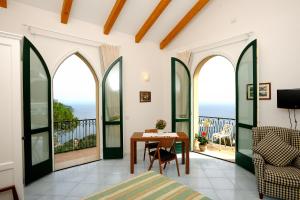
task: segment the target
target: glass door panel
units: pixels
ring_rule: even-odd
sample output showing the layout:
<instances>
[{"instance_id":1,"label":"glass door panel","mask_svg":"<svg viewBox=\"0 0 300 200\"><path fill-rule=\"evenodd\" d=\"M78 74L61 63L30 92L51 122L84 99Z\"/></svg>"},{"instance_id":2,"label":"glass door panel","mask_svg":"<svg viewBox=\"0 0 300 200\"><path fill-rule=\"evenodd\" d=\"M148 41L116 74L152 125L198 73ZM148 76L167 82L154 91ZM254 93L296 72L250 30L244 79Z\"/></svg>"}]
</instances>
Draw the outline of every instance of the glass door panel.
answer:
<instances>
[{"instance_id":1,"label":"glass door panel","mask_svg":"<svg viewBox=\"0 0 300 200\"><path fill-rule=\"evenodd\" d=\"M190 138L191 134L190 132L191 130L191 85L190 74L188 69L186 65L180 60L176 58L171 58L172 82L172 132L185 132ZM179 152L181 149L181 145L178 144L176 148Z\"/></svg>"},{"instance_id":2,"label":"glass door panel","mask_svg":"<svg viewBox=\"0 0 300 200\"><path fill-rule=\"evenodd\" d=\"M30 50L30 84L30 96L31 118L31 128L34 129L45 127L48 125L48 80L46 72L44 69L40 59L38 57L36 53L31 49Z\"/></svg>"},{"instance_id":3,"label":"glass door panel","mask_svg":"<svg viewBox=\"0 0 300 200\"><path fill-rule=\"evenodd\" d=\"M52 142L51 137L52 133L51 126L51 79L45 62L39 52L27 38L24 39L23 54L23 98L24 120L24 141L25 163L25 184L28 184L41 177L52 172Z\"/></svg>"},{"instance_id":4,"label":"glass door panel","mask_svg":"<svg viewBox=\"0 0 300 200\"><path fill-rule=\"evenodd\" d=\"M111 65L108 69L103 79L102 87L103 119L103 127L104 147L103 153L104 159L113 158L123 158L123 131L122 108L122 56L113 63Z\"/></svg>"},{"instance_id":5,"label":"glass door panel","mask_svg":"<svg viewBox=\"0 0 300 200\"><path fill-rule=\"evenodd\" d=\"M237 142L236 155L236 163L249 171L254 172L254 167L252 161L252 145L253 141L252 136L252 128L257 125L257 70L256 39L254 41L247 45L241 54L239 58L236 70L236 100L237 104L236 113L236 119L237 121L236 126L237 130L236 137Z\"/></svg>"}]
</instances>

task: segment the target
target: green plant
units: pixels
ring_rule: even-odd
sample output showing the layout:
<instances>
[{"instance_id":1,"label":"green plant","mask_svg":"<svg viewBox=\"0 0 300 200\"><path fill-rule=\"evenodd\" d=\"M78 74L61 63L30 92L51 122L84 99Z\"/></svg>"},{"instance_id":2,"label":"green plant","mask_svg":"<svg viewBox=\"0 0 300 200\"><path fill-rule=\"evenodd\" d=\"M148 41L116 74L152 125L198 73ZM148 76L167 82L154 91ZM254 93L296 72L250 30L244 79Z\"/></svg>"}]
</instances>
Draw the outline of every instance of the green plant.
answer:
<instances>
[{"instance_id":1,"label":"green plant","mask_svg":"<svg viewBox=\"0 0 300 200\"><path fill-rule=\"evenodd\" d=\"M166 126L166 121L162 119L158 119L160 120L157 120L156 124L156 128L159 129L164 129Z\"/></svg>"},{"instance_id":2,"label":"green plant","mask_svg":"<svg viewBox=\"0 0 300 200\"><path fill-rule=\"evenodd\" d=\"M207 134L207 133L203 131L201 134L202 135L195 134L195 137L198 141L200 145L204 145L208 143Z\"/></svg>"}]
</instances>

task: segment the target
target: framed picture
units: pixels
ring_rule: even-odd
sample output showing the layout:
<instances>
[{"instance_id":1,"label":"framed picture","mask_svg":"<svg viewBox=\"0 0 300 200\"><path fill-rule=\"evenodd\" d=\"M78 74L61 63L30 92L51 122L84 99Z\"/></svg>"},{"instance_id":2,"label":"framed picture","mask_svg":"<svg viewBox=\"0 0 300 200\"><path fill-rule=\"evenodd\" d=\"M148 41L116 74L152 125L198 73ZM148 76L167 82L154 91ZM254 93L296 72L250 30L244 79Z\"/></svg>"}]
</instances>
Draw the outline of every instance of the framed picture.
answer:
<instances>
[{"instance_id":1,"label":"framed picture","mask_svg":"<svg viewBox=\"0 0 300 200\"><path fill-rule=\"evenodd\" d=\"M151 92L149 91L140 91L140 102L151 102Z\"/></svg>"},{"instance_id":2,"label":"framed picture","mask_svg":"<svg viewBox=\"0 0 300 200\"><path fill-rule=\"evenodd\" d=\"M271 98L271 83L260 83L259 86L259 99L262 100L270 100ZM247 84L247 100L253 100L253 84Z\"/></svg>"}]
</instances>

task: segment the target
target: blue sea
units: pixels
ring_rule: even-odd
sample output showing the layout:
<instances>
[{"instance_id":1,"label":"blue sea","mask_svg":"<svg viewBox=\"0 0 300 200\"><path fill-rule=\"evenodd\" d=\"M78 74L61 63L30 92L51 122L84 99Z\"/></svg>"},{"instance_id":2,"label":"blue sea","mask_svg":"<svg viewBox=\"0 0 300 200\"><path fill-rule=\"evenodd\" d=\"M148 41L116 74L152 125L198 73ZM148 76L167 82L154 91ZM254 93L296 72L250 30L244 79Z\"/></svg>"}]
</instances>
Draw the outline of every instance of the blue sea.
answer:
<instances>
[{"instance_id":1,"label":"blue sea","mask_svg":"<svg viewBox=\"0 0 300 200\"><path fill-rule=\"evenodd\" d=\"M216 117L231 118L235 118L235 105L233 104L209 104L199 103L199 115L202 116Z\"/></svg>"},{"instance_id":2,"label":"blue sea","mask_svg":"<svg viewBox=\"0 0 300 200\"><path fill-rule=\"evenodd\" d=\"M233 104L207 104L199 103L199 115L204 116L214 117L235 118L235 105ZM72 107L74 111L74 115L79 119L95 119L96 117L96 104L94 103L70 103L66 104Z\"/></svg>"},{"instance_id":3,"label":"blue sea","mask_svg":"<svg viewBox=\"0 0 300 200\"><path fill-rule=\"evenodd\" d=\"M71 106L73 108L74 114L79 120L86 119L95 119L96 117L96 104L94 103L85 102L87 103L82 102L84 103L68 103L67 105Z\"/></svg>"}]
</instances>

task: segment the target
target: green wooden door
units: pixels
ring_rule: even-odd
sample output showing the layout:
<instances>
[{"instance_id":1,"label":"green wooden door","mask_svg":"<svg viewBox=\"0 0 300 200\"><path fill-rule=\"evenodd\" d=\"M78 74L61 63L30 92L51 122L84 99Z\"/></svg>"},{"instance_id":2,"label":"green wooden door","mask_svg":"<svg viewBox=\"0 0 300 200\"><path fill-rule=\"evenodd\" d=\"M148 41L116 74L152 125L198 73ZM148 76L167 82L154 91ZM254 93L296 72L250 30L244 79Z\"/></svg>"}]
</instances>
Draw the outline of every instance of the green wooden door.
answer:
<instances>
[{"instance_id":1,"label":"green wooden door","mask_svg":"<svg viewBox=\"0 0 300 200\"><path fill-rule=\"evenodd\" d=\"M242 52L238 60L236 71L236 163L249 171L254 172L254 168L252 160L252 128L257 126L257 101L258 97L257 90L257 41L255 40L248 44Z\"/></svg>"},{"instance_id":2,"label":"green wooden door","mask_svg":"<svg viewBox=\"0 0 300 200\"><path fill-rule=\"evenodd\" d=\"M27 38L24 38L23 55L23 95L24 133L25 179L25 183L26 185L52 172L52 145L51 112L51 80L49 72L45 62L39 52Z\"/></svg>"},{"instance_id":3,"label":"green wooden door","mask_svg":"<svg viewBox=\"0 0 300 200\"><path fill-rule=\"evenodd\" d=\"M104 159L108 159L123 158L123 119L122 96L122 56L115 61L111 65L106 72L102 82L102 106L103 128L103 155Z\"/></svg>"},{"instance_id":4,"label":"green wooden door","mask_svg":"<svg viewBox=\"0 0 300 200\"><path fill-rule=\"evenodd\" d=\"M176 58L172 57L171 60L171 81L172 101L172 132L185 132L191 138L191 80L189 71L186 65L180 60ZM181 145L177 143L177 151L181 150Z\"/></svg>"}]
</instances>

